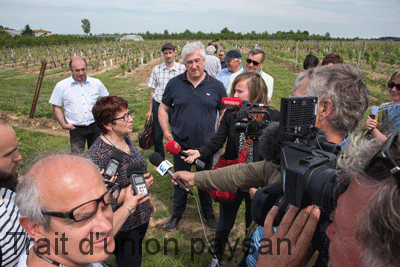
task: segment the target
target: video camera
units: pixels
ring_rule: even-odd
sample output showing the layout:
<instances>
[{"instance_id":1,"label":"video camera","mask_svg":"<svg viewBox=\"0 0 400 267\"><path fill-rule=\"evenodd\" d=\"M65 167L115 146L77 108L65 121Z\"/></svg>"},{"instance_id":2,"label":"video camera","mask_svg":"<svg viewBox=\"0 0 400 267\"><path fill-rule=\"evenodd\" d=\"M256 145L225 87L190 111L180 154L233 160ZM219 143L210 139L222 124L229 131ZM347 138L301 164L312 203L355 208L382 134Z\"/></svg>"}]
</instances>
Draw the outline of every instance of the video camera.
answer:
<instances>
[{"instance_id":1,"label":"video camera","mask_svg":"<svg viewBox=\"0 0 400 267\"><path fill-rule=\"evenodd\" d=\"M263 130L265 129L272 118L271 117L270 110L267 110L273 108L269 106L264 104L253 103L249 103L248 101L242 101L241 104L240 109L236 112L235 117L235 133L245 133L246 139L252 139L257 141L261 135Z\"/></svg>"},{"instance_id":2,"label":"video camera","mask_svg":"<svg viewBox=\"0 0 400 267\"><path fill-rule=\"evenodd\" d=\"M274 226L278 226L289 207L293 205L301 209L313 204L321 208L322 212L316 233L323 233L331 221L328 215L334 210L334 202L333 191L336 181L336 162L340 147L335 144L327 142L326 135L321 137L320 129L315 127L316 113L318 102L316 97L289 97L281 99L281 118L276 135L282 137L280 148L280 169L284 180L257 190L252 202L252 212L253 220L263 226L267 214L271 208L275 205L279 207L278 215L274 222Z\"/></svg>"}]
</instances>

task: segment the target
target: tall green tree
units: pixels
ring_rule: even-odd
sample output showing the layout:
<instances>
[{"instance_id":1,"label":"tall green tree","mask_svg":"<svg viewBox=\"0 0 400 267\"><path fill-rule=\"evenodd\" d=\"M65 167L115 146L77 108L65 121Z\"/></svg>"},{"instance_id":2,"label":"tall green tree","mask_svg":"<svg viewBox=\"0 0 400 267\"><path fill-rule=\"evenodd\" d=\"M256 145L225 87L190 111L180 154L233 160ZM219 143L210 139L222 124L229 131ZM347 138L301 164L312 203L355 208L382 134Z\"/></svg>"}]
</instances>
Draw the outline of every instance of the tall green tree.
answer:
<instances>
[{"instance_id":1,"label":"tall green tree","mask_svg":"<svg viewBox=\"0 0 400 267\"><path fill-rule=\"evenodd\" d=\"M87 19L83 19L81 20L82 24L81 26L85 34L86 32L87 36L90 32L91 27L90 25L90 21Z\"/></svg>"},{"instance_id":2,"label":"tall green tree","mask_svg":"<svg viewBox=\"0 0 400 267\"><path fill-rule=\"evenodd\" d=\"M22 29L21 35L32 36L34 35L34 32L33 31L28 24L27 24L23 30Z\"/></svg>"}]
</instances>

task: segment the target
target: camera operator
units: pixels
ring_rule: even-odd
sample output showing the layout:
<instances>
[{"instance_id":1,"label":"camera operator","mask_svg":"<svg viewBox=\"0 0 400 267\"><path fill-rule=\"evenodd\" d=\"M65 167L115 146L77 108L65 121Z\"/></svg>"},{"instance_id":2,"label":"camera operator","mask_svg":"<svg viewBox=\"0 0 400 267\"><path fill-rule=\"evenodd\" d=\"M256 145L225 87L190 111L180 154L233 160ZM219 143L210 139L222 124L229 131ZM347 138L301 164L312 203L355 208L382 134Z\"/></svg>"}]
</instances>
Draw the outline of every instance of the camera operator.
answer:
<instances>
[{"instance_id":1,"label":"camera operator","mask_svg":"<svg viewBox=\"0 0 400 267\"><path fill-rule=\"evenodd\" d=\"M355 69L347 65L340 64L327 67L317 67L310 72L310 82L304 92L304 96L314 96L318 97L318 103L315 126L325 131L330 142L344 146L350 133L354 131L358 124L363 118L363 116L368 106L368 90L362 76L358 75ZM187 187L196 185L200 188L206 190L213 190L215 189L234 192L239 189L246 189L268 185L280 180L281 176L271 164L264 160L263 161L246 164L235 165L220 169L195 174L184 172L179 172L175 173L175 179L181 179ZM265 148L265 144L260 143L265 158L271 156L264 153L269 149Z\"/></svg>"},{"instance_id":2,"label":"camera operator","mask_svg":"<svg viewBox=\"0 0 400 267\"><path fill-rule=\"evenodd\" d=\"M400 256L398 242L400 234L399 222L400 218L399 196L400 184L400 173L399 169L400 159L400 145L397 133L392 135L384 145L376 138L370 141L363 139L355 139L349 142L338 161L339 171L337 175L337 193L343 192L342 188L347 188L343 194L338 198L336 209L333 216L333 222L328 228L326 232L331 242L329 248L330 266L400 266ZM269 213L265 221L264 237L272 241L269 246L275 248L278 240L286 237L292 241L291 253L288 253L287 247L281 248L279 256L275 251L271 253L260 253L258 266L298 266L306 251L304 248L308 247L319 216L319 209L310 207L302 210L293 223L293 219L296 215L298 208L292 207L286 214L279 227L279 231L274 234L272 230L272 224L278 209L274 207ZM264 249L266 244L262 244Z\"/></svg>"}]
</instances>

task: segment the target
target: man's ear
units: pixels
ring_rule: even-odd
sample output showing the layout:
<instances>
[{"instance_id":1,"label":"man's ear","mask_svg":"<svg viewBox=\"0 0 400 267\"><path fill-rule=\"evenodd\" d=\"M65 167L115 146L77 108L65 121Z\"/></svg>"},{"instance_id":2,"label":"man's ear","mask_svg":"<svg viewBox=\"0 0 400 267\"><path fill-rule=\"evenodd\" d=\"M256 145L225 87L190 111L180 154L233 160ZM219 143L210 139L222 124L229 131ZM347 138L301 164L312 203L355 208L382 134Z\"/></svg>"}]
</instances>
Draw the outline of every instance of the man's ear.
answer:
<instances>
[{"instance_id":1,"label":"man's ear","mask_svg":"<svg viewBox=\"0 0 400 267\"><path fill-rule=\"evenodd\" d=\"M19 219L20 224L30 236L32 238L36 241L37 240L41 238L44 238L43 231L43 226L41 226L31 221L25 216L21 216Z\"/></svg>"},{"instance_id":2,"label":"man's ear","mask_svg":"<svg viewBox=\"0 0 400 267\"><path fill-rule=\"evenodd\" d=\"M322 120L327 118L328 117L332 114L333 106L333 104L331 100L329 99L325 99L320 103L321 109L319 118Z\"/></svg>"}]
</instances>

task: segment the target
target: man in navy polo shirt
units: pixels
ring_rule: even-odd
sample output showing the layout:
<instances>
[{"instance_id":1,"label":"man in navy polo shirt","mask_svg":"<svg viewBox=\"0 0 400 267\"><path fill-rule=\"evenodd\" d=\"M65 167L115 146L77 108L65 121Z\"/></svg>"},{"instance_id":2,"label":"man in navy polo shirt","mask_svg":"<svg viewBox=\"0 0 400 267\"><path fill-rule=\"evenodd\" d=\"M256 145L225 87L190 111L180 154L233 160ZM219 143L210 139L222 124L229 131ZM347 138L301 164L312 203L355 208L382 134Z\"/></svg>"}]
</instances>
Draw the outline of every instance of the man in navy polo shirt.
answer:
<instances>
[{"instance_id":1,"label":"man in navy polo shirt","mask_svg":"<svg viewBox=\"0 0 400 267\"><path fill-rule=\"evenodd\" d=\"M218 110L221 118L226 108L221 103L221 99L227 96L225 89L222 83L209 75L204 70L205 60L206 56L203 44L200 42L194 42L185 45L182 51L182 56L186 68L186 72L171 79L166 86L162 100L159 109L159 121L165 137L169 141L173 140L180 144L183 150L197 148L202 146L211 140L215 133L215 124ZM187 192L175 185L174 190L174 210L172 215L165 228L168 232L174 229L184 213L187 201ZM213 213L211 196L205 191L198 190L203 214L210 228L214 230L218 227ZM174 170L179 171L183 170L190 171L192 166L183 161L179 155L173 156L174 164ZM204 161L206 165L205 169L211 169L212 163L212 157ZM169 131L168 121L171 125L171 134ZM171 107L170 115L169 119L168 112Z\"/></svg>"}]
</instances>

